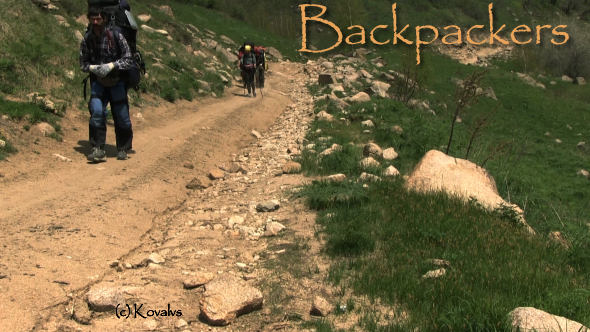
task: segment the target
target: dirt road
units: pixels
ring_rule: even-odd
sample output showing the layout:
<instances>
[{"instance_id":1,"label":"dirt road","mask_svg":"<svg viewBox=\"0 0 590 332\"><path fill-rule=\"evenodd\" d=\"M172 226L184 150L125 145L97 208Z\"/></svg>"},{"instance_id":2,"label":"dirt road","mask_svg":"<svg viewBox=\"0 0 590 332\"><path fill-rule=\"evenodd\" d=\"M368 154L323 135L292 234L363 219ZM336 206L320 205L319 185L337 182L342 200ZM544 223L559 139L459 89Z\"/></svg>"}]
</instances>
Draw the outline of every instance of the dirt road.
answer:
<instances>
[{"instance_id":1,"label":"dirt road","mask_svg":"<svg viewBox=\"0 0 590 332\"><path fill-rule=\"evenodd\" d=\"M135 130L134 151L126 162L115 160L116 150L112 145L107 147L107 163L89 164L84 156L88 151L86 113L72 110L63 123L65 142L49 142L32 147L38 154L23 151L1 165L4 178L0 178L0 331L31 331L41 311L65 300L70 291L85 287L103 276L109 268L108 262L123 256L147 241L154 241L149 232L155 219L178 206L187 199L188 191L185 186L194 176L203 175L217 164L231 160L230 154L254 139L250 134L253 129L264 132L292 101L284 93L293 87L288 75L295 69L287 63L274 65L272 74L268 75L264 98L245 98L240 87L230 87L223 99L212 99L202 102L179 102L158 107L132 108L131 114L135 116L140 111L143 119L132 117ZM111 145L114 141L113 126L109 126L107 143ZM54 153L70 158L71 162L60 161L52 157Z\"/></svg>"}]
</instances>

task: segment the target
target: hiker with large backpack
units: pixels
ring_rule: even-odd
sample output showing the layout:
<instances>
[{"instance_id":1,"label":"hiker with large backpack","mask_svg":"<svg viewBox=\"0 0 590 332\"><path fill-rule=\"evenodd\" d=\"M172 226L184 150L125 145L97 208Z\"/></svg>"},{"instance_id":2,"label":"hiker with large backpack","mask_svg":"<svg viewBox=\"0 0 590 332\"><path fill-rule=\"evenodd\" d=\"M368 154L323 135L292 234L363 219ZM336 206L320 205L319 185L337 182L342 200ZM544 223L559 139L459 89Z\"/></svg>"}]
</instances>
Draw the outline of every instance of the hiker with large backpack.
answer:
<instances>
[{"instance_id":1,"label":"hiker with large backpack","mask_svg":"<svg viewBox=\"0 0 590 332\"><path fill-rule=\"evenodd\" d=\"M105 144L107 127L106 122L107 114L106 105L110 104L115 125L116 145L118 152L117 159L124 160L128 158L127 152L132 149L133 132L129 114L129 106L127 92L129 84L122 77L124 72L128 73L135 63L129 46L123 34L116 30L107 27L108 19L107 14L103 8L91 7L87 14L91 27L80 45L80 64L83 72L90 72L91 97L88 105L90 113L89 130L89 140L93 150L87 157L88 161L97 162L106 160Z\"/></svg>"},{"instance_id":2,"label":"hiker with large backpack","mask_svg":"<svg viewBox=\"0 0 590 332\"><path fill-rule=\"evenodd\" d=\"M252 45L244 45L244 52L241 56L239 61L242 72L242 76L244 79L248 92L247 97L256 97L254 77L255 72L257 63L256 57L252 49Z\"/></svg>"}]
</instances>

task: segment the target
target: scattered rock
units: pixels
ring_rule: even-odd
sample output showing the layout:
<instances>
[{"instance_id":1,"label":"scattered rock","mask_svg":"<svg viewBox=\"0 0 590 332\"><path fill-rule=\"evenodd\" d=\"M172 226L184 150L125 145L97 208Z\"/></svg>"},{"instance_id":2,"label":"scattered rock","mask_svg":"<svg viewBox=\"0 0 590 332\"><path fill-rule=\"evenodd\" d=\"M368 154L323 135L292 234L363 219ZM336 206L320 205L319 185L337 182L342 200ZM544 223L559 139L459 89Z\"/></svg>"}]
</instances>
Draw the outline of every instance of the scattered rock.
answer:
<instances>
[{"instance_id":1,"label":"scattered rock","mask_svg":"<svg viewBox=\"0 0 590 332\"><path fill-rule=\"evenodd\" d=\"M244 223L245 219L244 217L240 216L233 216L229 218L228 222L228 226L231 228L235 227L233 226L236 225L240 225Z\"/></svg>"},{"instance_id":2,"label":"scattered rock","mask_svg":"<svg viewBox=\"0 0 590 332\"><path fill-rule=\"evenodd\" d=\"M577 175L579 175L583 176L587 178L590 178L590 172L589 172L585 170L581 170L577 172Z\"/></svg>"},{"instance_id":3,"label":"scattered rock","mask_svg":"<svg viewBox=\"0 0 590 332\"><path fill-rule=\"evenodd\" d=\"M555 142L557 143L561 143L563 142L559 139L556 139Z\"/></svg>"},{"instance_id":4,"label":"scattered rock","mask_svg":"<svg viewBox=\"0 0 590 332\"><path fill-rule=\"evenodd\" d=\"M369 101L371 100L369 95L367 93L363 92L360 92L355 95L349 98L346 98L345 101L352 103L359 103Z\"/></svg>"},{"instance_id":5,"label":"scattered rock","mask_svg":"<svg viewBox=\"0 0 590 332\"><path fill-rule=\"evenodd\" d=\"M31 131L39 136L47 136L56 133L54 127L47 123L44 122L36 124L33 128L32 126Z\"/></svg>"},{"instance_id":6,"label":"scattered rock","mask_svg":"<svg viewBox=\"0 0 590 332\"><path fill-rule=\"evenodd\" d=\"M562 81L573 83L574 81L575 80L566 75L563 75L562 77Z\"/></svg>"},{"instance_id":7,"label":"scattered rock","mask_svg":"<svg viewBox=\"0 0 590 332\"><path fill-rule=\"evenodd\" d=\"M165 261L164 257L157 253L151 253L147 260L148 263L161 264L163 264Z\"/></svg>"},{"instance_id":8,"label":"scattered rock","mask_svg":"<svg viewBox=\"0 0 590 332\"><path fill-rule=\"evenodd\" d=\"M380 163L373 158L372 157L368 157L360 161L360 163L361 167L365 168L372 167L376 167L380 165Z\"/></svg>"},{"instance_id":9,"label":"scattered rock","mask_svg":"<svg viewBox=\"0 0 590 332\"><path fill-rule=\"evenodd\" d=\"M0 140L0 148L4 148L6 146L6 142L4 140Z\"/></svg>"},{"instance_id":10,"label":"scattered rock","mask_svg":"<svg viewBox=\"0 0 590 332\"><path fill-rule=\"evenodd\" d=\"M58 154L53 154L54 157L56 157L56 159L64 162L72 162L72 160L68 158Z\"/></svg>"},{"instance_id":11,"label":"scattered rock","mask_svg":"<svg viewBox=\"0 0 590 332\"><path fill-rule=\"evenodd\" d=\"M211 325L218 326L223 326L231 323L235 320L237 316L261 309L263 305L263 300L262 293L257 289L248 285L245 281L229 274L222 274L221 276L210 282L205 285L205 292L200 302L201 317Z\"/></svg>"},{"instance_id":12,"label":"scattered rock","mask_svg":"<svg viewBox=\"0 0 590 332\"><path fill-rule=\"evenodd\" d=\"M365 120L367 121L362 121L361 123L363 127L374 127L374 125L372 121L370 120Z\"/></svg>"},{"instance_id":13,"label":"scattered rock","mask_svg":"<svg viewBox=\"0 0 590 332\"><path fill-rule=\"evenodd\" d=\"M270 55L280 61L283 60L283 56L281 54L276 48L272 47L267 47L266 52L266 54Z\"/></svg>"},{"instance_id":14,"label":"scattered rock","mask_svg":"<svg viewBox=\"0 0 590 332\"><path fill-rule=\"evenodd\" d=\"M140 14L139 16L138 14L138 18L141 22L148 23L151 19L151 15L145 14Z\"/></svg>"},{"instance_id":15,"label":"scattered rock","mask_svg":"<svg viewBox=\"0 0 590 332\"><path fill-rule=\"evenodd\" d=\"M271 222L266 225L264 235L268 237L271 236L275 236L283 230L287 228L283 225L277 222Z\"/></svg>"},{"instance_id":16,"label":"scattered rock","mask_svg":"<svg viewBox=\"0 0 590 332\"><path fill-rule=\"evenodd\" d=\"M363 153L364 156L367 157L379 158L382 157L383 153L382 149L376 144L374 143L369 143L364 146Z\"/></svg>"},{"instance_id":17,"label":"scattered rock","mask_svg":"<svg viewBox=\"0 0 590 332\"><path fill-rule=\"evenodd\" d=\"M584 149L586 144L585 142L580 142L577 144L577 148L582 149Z\"/></svg>"},{"instance_id":18,"label":"scattered rock","mask_svg":"<svg viewBox=\"0 0 590 332\"><path fill-rule=\"evenodd\" d=\"M554 241L555 241L563 246L567 249L569 249L571 245L571 244L565 237L561 232L557 231L553 231L549 233L549 237Z\"/></svg>"},{"instance_id":19,"label":"scattered rock","mask_svg":"<svg viewBox=\"0 0 590 332\"><path fill-rule=\"evenodd\" d=\"M99 285L92 288L90 290L87 294L87 301L90 307L90 309L96 312L105 312L115 310L118 304L125 302L125 298L120 288Z\"/></svg>"},{"instance_id":20,"label":"scattered rock","mask_svg":"<svg viewBox=\"0 0 590 332\"><path fill-rule=\"evenodd\" d=\"M73 319L80 324L86 325L90 325L91 323L91 313L89 309L87 304L84 302L77 301L74 306L74 308L72 316Z\"/></svg>"},{"instance_id":21,"label":"scattered rock","mask_svg":"<svg viewBox=\"0 0 590 332\"><path fill-rule=\"evenodd\" d=\"M262 138L262 135L258 132L256 130L252 130L251 134L258 139Z\"/></svg>"},{"instance_id":22,"label":"scattered rock","mask_svg":"<svg viewBox=\"0 0 590 332\"><path fill-rule=\"evenodd\" d=\"M393 149L395 148L389 148L384 150L383 149L382 155L383 159L388 160L393 160L397 158L398 157L398 153Z\"/></svg>"},{"instance_id":23,"label":"scattered rock","mask_svg":"<svg viewBox=\"0 0 590 332\"><path fill-rule=\"evenodd\" d=\"M579 85L585 85L586 83L584 78L582 77L576 77L573 83Z\"/></svg>"},{"instance_id":24,"label":"scattered rock","mask_svg":"<svg viewBox=\"0 0 590 332\"><path fill-rule=\"evenodd\" d=\"M183 165L183 167L187 168L188 169L194 169L194 165L193 164L189 162L185 162Z\"/></svg>"},{"instance_id":25,"label":"scattered rock","mask_svg":"<svg viewBox=\"0 0 590 332\"><path fill-rule=\"evenodd\" d=\"M400 175L400 172L393 166L388 166L383 173L384 177L385 176L391 177Z\"/></svg>"},{"instance_id":26,"label":"scattered rock","mask_svg":"<svg viewBox=\"0 0 590 332\"><path fill-rule=\"evenodd\" d=\"M204 189L208 188L212 186L212 182L207 178L203 176L199 176L192 179L186 186L187 189L195 190L196 189Z\"/></svg>"},{"instance_id":27,"label":"scattered rock","mask_svg":"<svg viewBox=\"0 0 590 332\"><path fill-rule=\"evenodd\" d=\"M299 173L301 170L301 164L300 164L296 162L290 161L288 162L282 166L282 169L283 173L288 174Z\"/></svg>"},{"instance_id":28,"label":"scattered rock","mask_svg":"<svg viewBox=\"0 0 590 332\"><path fill-rule=\"evenodd\" d=\"M445 268L441 268L439 269L427 272L426 274L422 276L422 279L429 279L438 278L443 276L447 273L446 272Z\"/></svg>"},{"instance_id":29,"label":"scattered rock","mask_svg":"<svg viewBox=\"0 0 590 332\"><path fill-rule=\"evenodd\" d=\"M278 201L266 201L259 203L256 207L257 211L260 212L270 212L274 211L278 209L280 204L279 203Z\"/></svg>"},{"instance_id":30,"label":"scattered rock","mask_svg":"<svg viewBox=\"0 0 590 332\"><path fill-rule=\"evenodd\" d=\"M174 325L176 329L183 329L188 327L188 323L184 320L183 319L179 319Z\"/></svg>"},{"instance_id":31,"label":"scattered rock","mask_svg":"<svg viewBox=\"0 0 590 332\"><path fill-rule=\"evenodd\" d=\"M552 315L548 313L532 307L519 307L508 314L511 319L513 328L523 332L589 332L588 328L577 322L569 320L563 317Z\"/></svg>"},{"instance_id":32,"label":"scattered rock","mask_svg":"<svg viewBox=\"0 0 590 332\"><path fill-rule=\"evenodd\" d=\"M208 173L208 177L212 180L223 179L225 176L224 172L222 170L218 169L210 169Z\"/></svg>"},{"instance_id":33,"label":"scattered rock","mask_svg":"<svg viewBox=\"0 0 590 332\"><path fill-rule=\"evenodd\" d=\"M497 99L496 95L492 87L489 87L482 93L486 96L494 100L498 100Z\"/></svg>"},{"instance_id":34,"label":"scattered rock","mask_svg":"<svg viewBox=\"0 0 590 332\"><path fill-rule=\"evenodd\" d=\"M324 111L322 111L315 115L318 120L333 121L334 119L333 115L330 114Z\"/></svg>"},{"instance_id":35,"label":"scattered rock","mask_svg":"<svg viewBox=\"0 0 590 332\"><path fill-rule=\"evenodd\" d=\"M374 182L381 181L382 179L376 175L370 174L363 172L360 176L357 182Z\"/></svg>"},{"instance_id":36,"label":"scattered rock","mask_svg":"<svg viewBox=\"0 0 590 332\"><path fill-rule=\"evenodd\" d=\"M236 163L231 163L227 164L223 163L224 164L220 164L218 167L222 170L229 173L236 173L240 171L240 165Z\"/></svg>"},{"instance_id":37,"label":"scattered rock","mask_svg":"<svg viewBox=\"0 0 590 332\"><path fill-rule=\"evenodd\" d=\"M390 130L390 132L393 132L399 135L400 135L404 132L401 126L397 125L393 126Z\"/></svg>"},{"instance_id":38,"label":"scattered rock","mask_svg":"<svg viewBox=\"0 0 590 332\"><path fill-rule=\"evenodd\" d=\"M192 289L206 284L215 278L215 275L212 273L201 272L197 272L189 278L184 281L183 285L185 289Z\"/></svg>"},{"instance_id":39,"label":"scattered rock","mask_svg":"<svg viewBox=\"0 0 590 332\"><path fill-rule=\"evenodd\" d=\"M327 180L332 181L339 182L343 182L346 178L345 174L335 174L327 177Z\"/></svg>"},{"instance_id":40,"label":"scattered rock","mask_svg":"<svg viewBox=\"0 0 590 332\"><path fill-rule=\"evenodd\" d=\"M313 301L312 304L310 312L311 315L324 317L326 316L332 312L332 307L328 301L322 297L318 296L316 296Z\"/></svg>"},{"instance_id":41,"label":"scattered rock","mask_svg":"<svg viewBox=\"0 0 590 332\"><path fill-rule=\"evenodd\" d=\"M163 5L159 7L159 11L160 11L169 16L173 18L174 18L173 12L171 8L170 7L166 5Z\"/></svg>"}]
</instances>

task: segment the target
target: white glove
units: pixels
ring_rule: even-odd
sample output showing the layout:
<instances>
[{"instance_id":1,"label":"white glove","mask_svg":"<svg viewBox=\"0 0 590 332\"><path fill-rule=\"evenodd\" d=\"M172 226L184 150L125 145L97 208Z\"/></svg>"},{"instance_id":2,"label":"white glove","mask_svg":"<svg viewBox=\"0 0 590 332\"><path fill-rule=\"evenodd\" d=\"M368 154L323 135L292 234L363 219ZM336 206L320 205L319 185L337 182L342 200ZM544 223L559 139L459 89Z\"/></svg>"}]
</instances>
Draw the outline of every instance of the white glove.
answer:
<instances>
[{"instance_id":1,"label":"white glove","mask_svg":"<svg viewBox=\"0 0 590 332\"><path fill-rule=\"evenodd\" d=\"M109 63L98 66L97 73L96 73L99 77L103 78L107 76L114 68L115 66L113 62Z\"/></svg>"},{"instance_id":2,"label":"white glove","mask_svg":"<svg viewBox=\"0 0 590 332\"><path fill-rule=\"evenodd\" d=\"M99 65L90 65L89 67L89 71L94 74L97 75L98 75L98 71Z\"/></svg>"}]
</instances>

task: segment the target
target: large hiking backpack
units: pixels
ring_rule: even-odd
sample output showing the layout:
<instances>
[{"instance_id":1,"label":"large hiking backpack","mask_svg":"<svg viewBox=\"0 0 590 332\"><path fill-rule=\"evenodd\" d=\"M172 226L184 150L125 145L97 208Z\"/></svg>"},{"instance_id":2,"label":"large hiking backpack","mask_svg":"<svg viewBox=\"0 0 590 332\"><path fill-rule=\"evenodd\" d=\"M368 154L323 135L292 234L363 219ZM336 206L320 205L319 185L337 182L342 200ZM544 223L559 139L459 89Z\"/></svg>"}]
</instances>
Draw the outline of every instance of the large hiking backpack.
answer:
<instances>
[{"instance_id":1,"label":"large hiking backpack","mask_svg":"<svg viewBox=\"0 0 590 332\"><path fill-rule=\"evenodd\" d=\"M98 8L103 10L106 14L107 37L112 39L113 43L109 42L110 46L115 47L118 55L122 54L118 43L119 33L124 36L130 48L133 57L132 66L129 70L119 71L120 79L126 82L128 88L134 88L137 92L141 80L141 76L146 74L145 63L141 54L137 49L137 24L130 11L130 6L126 0L87 0L88 4L88 11L92 8ZM84 37L88 45L88 39L91 33L91 24L89 24ZM84 93L86 99L86 82L90 75L84 81ZM92 56L94 51L93 47L89 47Z\"/></svg>"},{"instance_id":2,"label":"large hiking backpack","mask_svg":"<svg viewBox=\"0 0 590 332\"><path fill-rule=\"evenodd\" d=\"M265 60L265 54L266 48L262 46L255 46L254 43L250 42L246 42L239 48L238 52L238 56L240 60L245 51L245 46L247 45L251 46L251 51L255 54L257 66L261 64L266 71L268 67Z\"/></svg>"}]
</instances>

